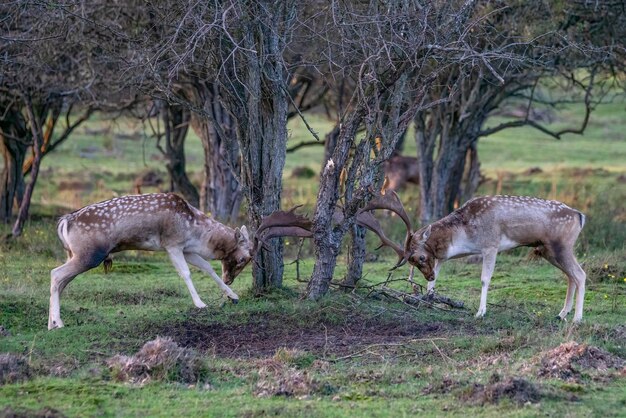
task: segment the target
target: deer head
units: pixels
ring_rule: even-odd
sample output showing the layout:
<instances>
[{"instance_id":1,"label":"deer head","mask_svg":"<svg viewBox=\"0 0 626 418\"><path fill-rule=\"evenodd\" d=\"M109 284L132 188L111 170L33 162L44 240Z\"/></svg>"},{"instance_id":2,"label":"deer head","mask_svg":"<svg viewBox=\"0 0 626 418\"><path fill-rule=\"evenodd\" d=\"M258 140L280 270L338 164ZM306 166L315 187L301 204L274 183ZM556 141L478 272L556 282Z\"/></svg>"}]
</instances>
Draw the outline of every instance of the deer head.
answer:
<instances>
[{"instance_id":1,"label":"deer head","mask_svg":"<svg viewBox=\"0 0 626 418\"><path fill-rule=\"evenodd\" d=\"M222 261L222 278L225 284L230 285L252 259L254 252L253 250L254 246L253 242L250 238L246 227L242 225L241 229L237 228L235 230L235 237L236 245Z\"/></svg>"}]
</instances>

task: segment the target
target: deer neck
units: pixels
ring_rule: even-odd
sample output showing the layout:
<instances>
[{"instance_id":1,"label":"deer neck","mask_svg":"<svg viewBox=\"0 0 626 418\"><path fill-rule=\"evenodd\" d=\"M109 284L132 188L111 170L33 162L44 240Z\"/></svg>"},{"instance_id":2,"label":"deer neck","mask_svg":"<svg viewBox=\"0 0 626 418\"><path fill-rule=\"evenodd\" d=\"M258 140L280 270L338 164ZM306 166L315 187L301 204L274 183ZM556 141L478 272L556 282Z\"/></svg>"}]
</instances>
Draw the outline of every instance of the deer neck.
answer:
<instances>
[{"instance_id":1,"label":"deer neck","mask_svg":"<svg viewBox=\"0 0 626 418\"><path fill-rule=\"evenodd\" d=\"M432 231L427 243L435 257L441 261L466 256L477 252L467 235L464 226L453 223L437 221L433 226Z\"/></svg>"}]
</instances>

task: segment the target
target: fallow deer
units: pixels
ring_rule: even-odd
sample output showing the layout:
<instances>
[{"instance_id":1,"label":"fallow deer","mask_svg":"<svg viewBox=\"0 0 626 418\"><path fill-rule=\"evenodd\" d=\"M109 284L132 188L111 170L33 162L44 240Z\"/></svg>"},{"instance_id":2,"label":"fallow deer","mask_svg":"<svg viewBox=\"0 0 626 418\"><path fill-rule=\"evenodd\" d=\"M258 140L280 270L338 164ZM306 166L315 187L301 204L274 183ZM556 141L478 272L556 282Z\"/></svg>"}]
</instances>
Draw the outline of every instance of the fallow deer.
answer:
<instances>
[{"instance_id":1,"label":"fallow deer","mask_svg":"<svg viewBox=\"0 0 626 418\"><path fill-rule=\"evenodd\" d=\"M207 307L197 294L192 282L188 262L211 276L226 295L235 303L239 298L228 286L251 260L253 244L245 227L232 229L208 217L175 194L158 193L153 194L125 196L90 205L62 217L57 224L58 235L68 255L67 262L51 271L51 291L48 329L64 327L60 315L60 295L69 282L79 274L91 269L105 261L105 269L110 261L109 254L126 250L165 251L179 274L185 281L195 306L201 308ZM208 261L210 259L222 260L222 277L218 276Z\"/></svg>"},{"instance_id":2,"label":"fallow deer","mask_svg":"<svg viewBox=\"0 0 626 418\"><path fill-rule=\"evenodd\" d=\"M482 317L486 314L487 294L498 252L522 246L534 247L534 254L542 257L564 272L569 280L564 306L558 317L564 320L573 307L574 292L577 292L574 322L582 321L586 275L574 256L574 245L585 223L585 216L579 211L571 208L560 202L531 197L509 196L486 196L474 198L449 215L414 232L408 217L397 195L392 191L371 201L363 210L388 209L397 213L405 223L407 230L404 248L387 239L378 225L363 225L380 235L384 245L391 246L400 258L394 269L408 262L412 265L410 278L415 265L429 282L428 290L432 292L441 264L446 260L480 253L483 258L481 279L482 285L480 304L476 317Z\"/></svg>"}]
</instances>

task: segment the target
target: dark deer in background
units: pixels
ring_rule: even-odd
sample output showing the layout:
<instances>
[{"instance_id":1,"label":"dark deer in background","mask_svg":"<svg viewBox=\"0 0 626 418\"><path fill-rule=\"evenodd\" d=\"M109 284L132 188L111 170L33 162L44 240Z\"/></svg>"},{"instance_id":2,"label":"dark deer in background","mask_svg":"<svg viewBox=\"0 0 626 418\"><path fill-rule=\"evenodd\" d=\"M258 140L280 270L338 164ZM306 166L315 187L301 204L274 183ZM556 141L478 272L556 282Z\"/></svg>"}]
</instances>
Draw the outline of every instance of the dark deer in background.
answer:
<instances>
[{"instance_id":1,"label":"dark deer in background","mask_svg":"<svg viewBox=\"0 0 626 418\"><path fill-rule=\"evenodd\" d=\"M483 258L481 278L482 286L480 304L476 317L482 317L486 313L487 293L495 265L496 256L498 252L522 246L535 247L534 254L544 258L567 275L568 285L564 306L558 316L563 320L572 309L574 295L576 291L575 323L582 320L586 275L574 256L574 245L585 223L585 217L582 213L559 202L529 197L507 196L487 196L474 198L449 215L417 231L413 231L408 217L397 195L392 191L371 201L363 210L384 209L392 210L399 215L407 227L407 234L403 248L387 239L378 225L362 225L379 234L384 244L394 249L400 258L394 269L408 262L418 268L429 282L428 290L432 292L442 261L474 254L481 254Z\"/></svg>"},{"instance_id":2,"label":"dark deer in background","mask_svg":"<svg viewBox=\"0 0 626 418\"><path fill-rule=\"evenodd\" d=\"M51 271L50 307L48 329L64 326L60 316L60 295L69 282L79 274L95 267L105 261L105 268L110 261L109 254L126 250L166 251L179 274L185 281L195 306L199 308L207 307L198 295L191 280L191 274L187 263L194 265L211 276L226 295L235 303L239 298L228 286L250 261L253 244L245 227L232 229L208 217L175 194L158 193L144 195L126 196L90 205L62 217L57 226L58 235L68 255L67 262ZM218 276L208 261L212 259L222 260L222 277Z\"/></svg>"}]
</instances>

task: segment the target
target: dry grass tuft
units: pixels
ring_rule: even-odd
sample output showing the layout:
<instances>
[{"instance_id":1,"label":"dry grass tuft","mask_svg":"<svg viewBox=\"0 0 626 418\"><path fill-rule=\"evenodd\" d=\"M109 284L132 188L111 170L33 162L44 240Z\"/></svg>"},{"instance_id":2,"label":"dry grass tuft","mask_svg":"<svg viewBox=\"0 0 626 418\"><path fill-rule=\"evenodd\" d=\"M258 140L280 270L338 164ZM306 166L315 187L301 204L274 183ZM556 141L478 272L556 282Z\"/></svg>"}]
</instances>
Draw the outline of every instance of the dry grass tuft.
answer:
<instances>
[{"instance_id":1,"label":"dry grass tuft","mask_svg":"<svg viewBox=\"0 0 626 418\"><path fill-rule=\"evenodd\" d=\"M30 368L26 359L21 356L9 353L0 354L0 385L14 383L29 379L32 374Z\"/></svg>"},{"instance_id":2,"label":"dry grass tuft","mask_svg":"<svg viewBox=\"0 0 626 418\"><path fill-rule=\"evenodd\" d=\"M180 347L170 338L157 337L154 341L146 342L139 352L133 356L117 355L111 358L107 362L114 378L120 381L142 384L152 380L161 380L188 383L196 383L206 377L207 367L205 362L194 350Z\"/></svg>"},{"instance_id":3,"label":"dry grass tuft","mask_svg":"<svg viewBox=\"0 0 626 418\"><path fill-rule=\"evenodd\" d=\"M271 359L260 361L259 376L254 388L254 394L259 397L283 396L290 397L305 398L316 391L318 385L306 370L298 370L292 367L288 367L281 363Z\"/></svg>"},{"instance_id":4,"label":"dry grass tuft","mask_svg":"<svg viewBox=\"0 0 626 418\"><path fill-rule=\"evenodd\" d=\"M586 375L594 379L611 378L621 369L623 375L626 364L625 360L597 347L572 341L563 344L540 355L539 364L539 368L537 373L539 377L558 378L566 381L579 382Z\"/></svg>"}]
</instances>

